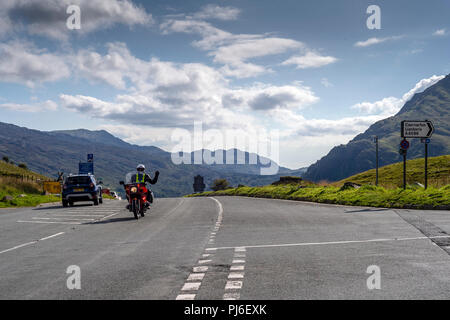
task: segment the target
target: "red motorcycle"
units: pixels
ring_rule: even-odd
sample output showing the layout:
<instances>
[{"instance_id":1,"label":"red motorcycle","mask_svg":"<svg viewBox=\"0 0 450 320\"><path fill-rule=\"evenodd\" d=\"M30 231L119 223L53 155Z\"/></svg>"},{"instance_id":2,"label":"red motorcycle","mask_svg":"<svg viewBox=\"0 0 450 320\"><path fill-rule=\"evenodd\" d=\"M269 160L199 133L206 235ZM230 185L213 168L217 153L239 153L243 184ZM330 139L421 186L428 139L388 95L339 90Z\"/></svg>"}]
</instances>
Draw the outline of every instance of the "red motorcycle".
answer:
<instances>
[{"instance_id":1,"label":"red motorcycle","mask_svg":"<svg viewBox=\"0 0 450 320\"><path fill-rule=\"evenodd\" d=\"M120 180L120 184L124 186L129 203L128 208L130 212L133 212L135 219L139 219L139 216L144 217L146 212L148 208L147 202L147 198L148 190L145 183L133 183L131 177L129 179L129 174L128 174L125 182Z\"/></svg>"}]
</instances>

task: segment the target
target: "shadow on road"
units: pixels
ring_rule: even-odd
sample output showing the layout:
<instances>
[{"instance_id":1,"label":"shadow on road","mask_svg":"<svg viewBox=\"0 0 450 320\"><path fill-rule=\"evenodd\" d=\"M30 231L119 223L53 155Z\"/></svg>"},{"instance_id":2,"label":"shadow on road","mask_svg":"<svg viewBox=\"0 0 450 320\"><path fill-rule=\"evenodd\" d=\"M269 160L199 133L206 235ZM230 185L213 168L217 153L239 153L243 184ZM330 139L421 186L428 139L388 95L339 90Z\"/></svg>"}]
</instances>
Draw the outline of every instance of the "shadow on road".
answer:
<instances>
[{"instance_id":1,"label":"shadow on road","mask_svg":"<svg viewBox=\"0 0 450 320\"><path fill-rule=\"evenodd\" d=\"M71 207L66 207L65 209L62 205L50 206L45 207L47 206L31 209L34 210L38 210L36 211L43 210L52 210L57 209L66 210L71 208L84 207L90 207L94 205L92 204L78 204L80 205L75 205Z\"/></svg>"},{"instance_id":2,"label":"shadow on road","mask_svg":"<svg viewBox=\"0 0 450 320\"><path fill-rule=\"evenodd\" d=\"M137 220L133 217L125 217L121 218L114 218L101 221L98 221L90 223L91 224L95 225L98 224L105 224L119 222L124 222L126 221Z\"/></svg>"},{"instance_id":3,"label":"shadow on road","mask_svg":"<svg viewBox=\"0 0 450 320\"><path fill-rule=\"evenodd\" d=\"M387 211L391 209L385 208L381 208L377 209L365 208L367 209L352 210L350 211L346 210L345 213L353 213L370 212L374 212Z\"/></svg>"}]
</instances>

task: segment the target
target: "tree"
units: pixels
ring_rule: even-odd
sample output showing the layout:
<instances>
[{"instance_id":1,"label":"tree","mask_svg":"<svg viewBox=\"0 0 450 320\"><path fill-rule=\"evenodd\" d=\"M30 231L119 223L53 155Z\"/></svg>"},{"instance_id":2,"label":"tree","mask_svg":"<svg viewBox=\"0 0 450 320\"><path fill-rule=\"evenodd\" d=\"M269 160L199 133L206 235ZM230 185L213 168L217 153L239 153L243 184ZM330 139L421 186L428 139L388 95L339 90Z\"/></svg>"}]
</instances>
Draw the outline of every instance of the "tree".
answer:
<instances>
[{"instance_id":1,"label":"tree","mask_svg":"<svg viewBox=\"0 0 450 320\"><path fill-rule=\"evenodd\" d=\"M20 168L27 170L28 169L26 164L25 163L21 163L17 166Z\"/></svg>"},{"instance_id":2,"label":"tree","mask_svg":"<svg viewBox=\"0 0 450 320\"><path fill-rule=\"evenodd\" d=\"M213 186L212 184L211 189L215 191L224 190L228 188L229 188L229 184L227 180L225 179L216 179L215 181L214 179Z\"/></svg>"},{"instance_id":3,"label":"tree","mask_svg":"<svg viewBox=\"0 0 450 320\"><path fill-rule=\"evenodd\" d=\"M5 156L3 156L2 160L7 163L9 162L9 157Z\"/></svg>"}]
</instances>

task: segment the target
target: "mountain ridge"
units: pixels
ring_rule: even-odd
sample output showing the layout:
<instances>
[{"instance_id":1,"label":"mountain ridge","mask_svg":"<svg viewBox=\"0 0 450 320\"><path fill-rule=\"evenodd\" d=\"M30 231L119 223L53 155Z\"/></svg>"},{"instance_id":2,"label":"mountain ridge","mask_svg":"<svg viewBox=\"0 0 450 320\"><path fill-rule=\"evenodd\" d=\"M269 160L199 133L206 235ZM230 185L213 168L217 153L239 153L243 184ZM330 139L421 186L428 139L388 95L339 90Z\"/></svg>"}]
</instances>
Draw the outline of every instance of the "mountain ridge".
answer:
<instances>
[{"instance_id":1,"label":"mountain ridge","mask_svg":"<svg viewBox=\"0 0 450 320\"><path fill-rule=\"evenodd\" d=\"M375 145L372 140L374 136L379 136L380 160L380 166L392 164L402 160L399 151L401 120L428 120L433 121L435 128L429 147L429 157L450 154L450 74L441 80L420 93L416 93L410 100L405 103L399 112L395 115L379 121L370 126L366 131L357 135L345 145L336 146L325 156L309 167L304 177L313 181L325 180L330 181L337 181L361 172L375 168ZM410 147L407 158L412 159L423 157L423 145L419 139L410 139Z\"/></svg>"}]
</instances>

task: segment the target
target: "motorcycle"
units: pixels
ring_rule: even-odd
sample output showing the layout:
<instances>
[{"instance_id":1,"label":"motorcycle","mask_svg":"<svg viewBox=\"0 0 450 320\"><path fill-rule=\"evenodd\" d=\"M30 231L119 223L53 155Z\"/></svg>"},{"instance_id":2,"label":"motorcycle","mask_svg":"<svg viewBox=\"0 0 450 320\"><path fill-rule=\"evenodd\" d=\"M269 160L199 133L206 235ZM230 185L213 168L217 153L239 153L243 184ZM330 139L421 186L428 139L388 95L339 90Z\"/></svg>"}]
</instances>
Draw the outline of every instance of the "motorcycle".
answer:
<instances>
[{"instance_id":1,"label":"motorcycle","mask_svg":"<svg viewBox=\"0 0 450 320\"><path fill-rule=\"evenodd\" d=\"M149 190L144 183L139 183L133 182L132 177L136 175L136 172L130 172L126 176L125 182L120 180L120 184L124 186L127 196L129 203L128 208L130 212L133 212L135 219L139 219L139 217L144 217L147 210L149 208L147 204L147 195Z\"/></svg>"}]
</instances>

